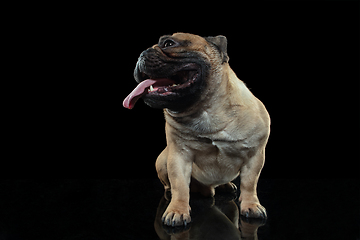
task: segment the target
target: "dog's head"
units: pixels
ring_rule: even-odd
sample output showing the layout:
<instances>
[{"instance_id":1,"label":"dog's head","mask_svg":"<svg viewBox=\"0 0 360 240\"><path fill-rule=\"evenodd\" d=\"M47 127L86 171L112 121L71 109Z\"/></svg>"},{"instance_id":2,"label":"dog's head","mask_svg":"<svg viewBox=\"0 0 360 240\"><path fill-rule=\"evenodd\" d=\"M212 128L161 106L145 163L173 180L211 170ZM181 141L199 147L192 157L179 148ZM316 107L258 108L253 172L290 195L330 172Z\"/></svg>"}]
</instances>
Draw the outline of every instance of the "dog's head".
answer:
<instances>
[{"instance_id":1,"label":"dog's head","mask_svg":"<svg viewBox=\"0 0 360 240\"><path fill-rule=\"evenodd\" d=\"M161 37L156 45L142 52L139 58L134 71L134 78L139 84L133 91L124 101L124 107L131 109L135 104L138 99L142 97L145 103L150 106L156 108L166 108L175 111L183 111L195 102L199 100L204 91L212 85L211 81L221 65L228 62L228 58L226 50L227 46L227 41L224 36L210 37L204 38L193 34L177 33L171 36L167 35Z\"/></svg>"}]
</instances>

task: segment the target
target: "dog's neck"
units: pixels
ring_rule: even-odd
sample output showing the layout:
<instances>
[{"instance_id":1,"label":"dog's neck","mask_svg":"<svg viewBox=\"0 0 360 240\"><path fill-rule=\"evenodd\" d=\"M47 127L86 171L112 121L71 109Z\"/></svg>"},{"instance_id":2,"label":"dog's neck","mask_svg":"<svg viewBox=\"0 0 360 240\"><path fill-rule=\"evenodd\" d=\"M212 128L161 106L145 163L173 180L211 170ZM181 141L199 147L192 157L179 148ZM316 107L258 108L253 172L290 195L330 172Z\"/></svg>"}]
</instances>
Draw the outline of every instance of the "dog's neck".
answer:
<instances>
[{"instance_id":1,"label":"dog's neck","mask_svg":"<svg viewBox=\"0 0 360 240\"><path fill-rule=\"evenodd\" d=\"M232 122L234 118L233 116L239 112L244 106L248 105L249 100L252 100L253 96L242 81L238 79L228 64L225 64L222 70L216 85L210 87L213 89L206 89L203 98L184 112L174 112L168 109L164 110L166 121L171 125L181 124L191 131L202 133L210 133L219 132Z\"/></svg>"}]
</instances>

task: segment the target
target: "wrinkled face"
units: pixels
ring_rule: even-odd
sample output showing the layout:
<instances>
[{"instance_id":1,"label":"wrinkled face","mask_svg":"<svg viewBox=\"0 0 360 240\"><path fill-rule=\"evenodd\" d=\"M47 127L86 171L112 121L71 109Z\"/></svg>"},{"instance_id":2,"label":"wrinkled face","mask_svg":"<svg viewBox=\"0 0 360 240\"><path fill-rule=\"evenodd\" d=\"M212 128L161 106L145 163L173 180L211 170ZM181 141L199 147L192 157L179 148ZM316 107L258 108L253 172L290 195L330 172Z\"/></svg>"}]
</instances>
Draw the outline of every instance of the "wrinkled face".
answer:
<instances>
[{"instance_id":1,"label":"wrinkled face","mask_svg":"<svg viewBox=\"0 0 360 240\"><path fill-rule=\"evenodd\" d=\"M186 109L199 99L207 85L207 79L211 71L212 59L220 57L219 51L215 54L217 48L215 44L202 37L196 35L180 33L177 33L172 36L168 35L160 37L158 44L142 52L139 58L134 71L134 75L135 79L139 84L133 91L124 101L124 106L131 109L139 98L143 98L144 102L148 105L155 108L167 108L174 111L181 111Z\"/></svg>"}]
</instances>

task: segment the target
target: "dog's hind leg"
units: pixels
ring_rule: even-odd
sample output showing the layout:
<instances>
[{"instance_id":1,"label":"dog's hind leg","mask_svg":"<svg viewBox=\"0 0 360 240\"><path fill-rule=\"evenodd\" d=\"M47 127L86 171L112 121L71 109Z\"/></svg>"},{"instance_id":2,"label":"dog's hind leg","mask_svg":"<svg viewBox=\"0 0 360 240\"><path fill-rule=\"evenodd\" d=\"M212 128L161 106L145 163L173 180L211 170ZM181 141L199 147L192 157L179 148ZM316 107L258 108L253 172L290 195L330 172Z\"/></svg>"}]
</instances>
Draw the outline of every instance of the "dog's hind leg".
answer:
<instances>
[{"instance_id":1,"label":"dog's hind leg","mask_svg":"<svg viewBox=\"0 0 360 240\"><path fill-rule=\"evenodd\" d=\"M201 183L194 178L192 176L191 181L190 188L190 192L197 192L204 196L205 197L213 197L215 195L215 191L213 187L209 186L207 186Z\"/></svg>"}]
</instances>

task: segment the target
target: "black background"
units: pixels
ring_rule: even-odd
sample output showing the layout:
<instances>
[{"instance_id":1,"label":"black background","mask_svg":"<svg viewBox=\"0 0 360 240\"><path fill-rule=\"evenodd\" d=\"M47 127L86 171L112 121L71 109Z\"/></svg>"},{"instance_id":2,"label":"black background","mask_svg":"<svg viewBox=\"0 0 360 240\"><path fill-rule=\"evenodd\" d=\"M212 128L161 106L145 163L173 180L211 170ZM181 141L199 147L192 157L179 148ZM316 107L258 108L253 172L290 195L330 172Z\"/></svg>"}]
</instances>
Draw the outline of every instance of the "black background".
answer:
<instances>
[{"instance_id":1,"label":"black background","mask_svg":"<svg viewBox=\"0 0 360 240\"><path fill-rule=\"evenodd\" d=\"M237 75L266 106L271 116L271 133L266 152L266 163L261 177L270 178L358 178L359 139L359 2L258 2L235 6L229 5L207 8L190 7L184 4L165 12L155 6L145 6L130 8L91 5L77 6L67 6L61 11L47 12L45 17L34 16L36 23L21 23L25 30L30 30L24 36L33 41L24 46L26 69L22 73L29 79L17 85L25 92L25 98L15 112L21 116L15 119L19 124L13 129L16 133L13 141L22 143L26 147L13 152L33 157L23 165L14 164L14 168L23 166L39 173L62 177L71 176L130 178L156 178L154 164L157 156L165 147L164 121L162 111L149 108L140 100L132 111L122 107L122 100L137 86L132 74L138 57L142 51L156 43L161 35L177 32L189 32L203 36L225 35L228 40L228 50L230 65ZM37 169L46 166L46 171Z\"/></svg>"},{"instance_id":2,"label":"black background","mask_svg":"<svg viewBox=\"0 0 360 240\"><path fill-rule=\"evenodd\" d=\"M270 217L259 236L263 239L319 239L323 236L332 239L344 237L342 230L358 238L359 212L359 6L358 1L264 2L251 3L219 3L218 7L204 2L200 8L187 3L152 2L147 5L138 2L132 6L86 4L80 5L45 6L46 11L23 9L25 17L13 18L15 24L9 37L13 39L12 55L8 62L16 63L11 78L13 86L5 103L11 111L4 115L7 133L4 148L8 153L0 170L3 178L13 179L1 181L0 220L0 239L26 239L43 234L43 240L55 233L54 239L99 239L117 239L117 235L130 239L157 239L152 226L155 212L163 189L157 178L154 165L158 154L165 148L164 118L161 110L151 109L140 100L133 110L122 108L122 100L137 86L132 75L138 57L142 51L156 43L161 35L177 32L188 32L204 36L226 35L230 65L237 75L266 106L271 116L271 133L266 152L266 162L260 178L259 196ZM48 180L52 178L107 179L113 180ZM33 178L39 180L14 180L20 178Z\"/></svg>"}]
</instances>

